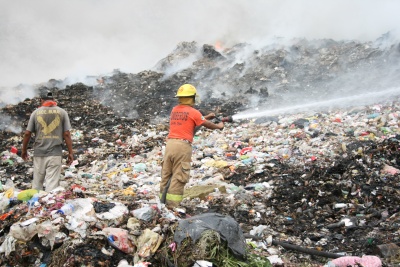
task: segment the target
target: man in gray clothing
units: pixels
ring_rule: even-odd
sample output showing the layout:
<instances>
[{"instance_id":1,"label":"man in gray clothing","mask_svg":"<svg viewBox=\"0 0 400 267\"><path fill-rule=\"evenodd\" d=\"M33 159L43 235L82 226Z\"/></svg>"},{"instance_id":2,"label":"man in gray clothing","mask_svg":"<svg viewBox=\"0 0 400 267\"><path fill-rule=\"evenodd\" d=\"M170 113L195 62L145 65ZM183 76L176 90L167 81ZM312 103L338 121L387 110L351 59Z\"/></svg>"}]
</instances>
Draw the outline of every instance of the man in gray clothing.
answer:
<instances>
[{"instance_id":1,"label":"man in gray clothing","mask_svg":"<svg viewBox=\"0 0 400 267\"><path fill-rule=\"evenodd\" d=\"M71 126L68 114L64 109L58 107L51 92L47 92L41 96L41 106L32 113L26 130L24 135L22 151L21 155L24 160L28 160L27 147L33 132L35 135L35 141L33 145L34 151L33 162L34 168L34 172L32 184L32 189L43 190L43 185L46 180L46 191L49 192L59 186L62 160L62 145L64 139L69 153L67 163L68 165L72 163L73 159L72 141L70 132Z\"/></svg>"}]
</instances>

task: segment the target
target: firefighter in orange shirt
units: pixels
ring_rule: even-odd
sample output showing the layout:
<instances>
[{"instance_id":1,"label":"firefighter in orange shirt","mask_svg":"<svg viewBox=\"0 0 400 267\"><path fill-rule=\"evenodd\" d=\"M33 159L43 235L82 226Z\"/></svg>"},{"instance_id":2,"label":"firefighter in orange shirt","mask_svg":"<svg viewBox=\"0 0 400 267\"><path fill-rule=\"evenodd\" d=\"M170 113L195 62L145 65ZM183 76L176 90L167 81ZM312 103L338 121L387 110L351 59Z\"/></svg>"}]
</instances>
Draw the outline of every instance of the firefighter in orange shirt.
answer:
<instances>
[{"instance_id":1,"label":"firefighter in orange shirt","mask_svg":"<svg viewBox=\"0 0 400 267\"><path fill-rule=\"evenodd\" d=\"M162 168L160 188L160 194L161 202L166 204L170 208L178 207L183 198L184 188L188 181L191 167L192 148L191 144L195 133L198 128L203 126L209 129L224 129L224 123L220 122L216 124L208 120L215 117L214 113L203 116L200 111L194 108L196 93L196 88L190 84L183 84L178 90L176 96L179 102L172 110L170 116L170 129L167 139L165 151L162 164Z\"/></svg>"}]
</instances>

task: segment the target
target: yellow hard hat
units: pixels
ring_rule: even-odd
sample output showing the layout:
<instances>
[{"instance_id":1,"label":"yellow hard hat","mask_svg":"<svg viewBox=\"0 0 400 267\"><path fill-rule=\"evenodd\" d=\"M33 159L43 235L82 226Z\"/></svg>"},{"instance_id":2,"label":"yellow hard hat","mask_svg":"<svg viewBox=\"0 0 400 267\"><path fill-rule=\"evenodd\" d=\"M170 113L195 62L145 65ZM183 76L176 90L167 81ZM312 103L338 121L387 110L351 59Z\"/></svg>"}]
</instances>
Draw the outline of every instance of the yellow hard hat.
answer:
<instances>
[{"instance_id":1,"label":"yellow hard hat","mask_svg":"<svg viewBox=\"0 0 400 267\"><path fill-rule=\"evenodd\" d=\"M184 84L179 88L175 97L187 97L196 96L197 90L196 92L196 88L193 85L189 84Z\"/></svg>"}]
</instances>

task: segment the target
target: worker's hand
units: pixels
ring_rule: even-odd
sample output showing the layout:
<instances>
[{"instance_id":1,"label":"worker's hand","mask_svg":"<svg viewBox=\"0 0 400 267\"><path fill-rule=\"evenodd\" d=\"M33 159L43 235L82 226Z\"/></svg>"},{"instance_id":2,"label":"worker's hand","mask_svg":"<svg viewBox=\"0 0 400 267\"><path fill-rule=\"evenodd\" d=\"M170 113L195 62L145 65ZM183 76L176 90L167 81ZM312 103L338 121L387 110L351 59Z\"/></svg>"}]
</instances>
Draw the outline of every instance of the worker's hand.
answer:
<instances>
[{"instance_id":1,"label":"worker's hand","mask_svg":"<svg viewBox=\"0 0 400 267\"><path fill-rule=\"evenodd\" d=\"M205 119L209 120L214 119L216 115L214 114L216 113L211 113L207 114L205 117L204 115Z\"/></svg>"},{"instance_id":2,"label":"worker's hand","mask_svg":"<svg viewBox=\"0 0 400 267\"><path fill-rule=\"evenodd\" d=\"M22 151L21 154L21 156L24 161L28 160L29 156L28 158L28 154L27 151Z\"/></svg>"},{"instance_id":3,"label":"worker's hand","mask_svg":"<svg viewBox=\"0 0 400 267\"><path fill-rule=\"evenodd\" d=\"M222 130L224 127L224 123L223 122L219 122L218 124L217 122L217 126L220 127L218 129Z\"/></svg>"},{"instance_id":4,"label":"worker's hand","mask_svg":"<svg viewBox=\"0 0 400 267\"><path fill-rule=\"evenodd\" d=\"M74 157L72 153L70 153L68 154L67 165L69 165L74 161Z\"/></svg>"}]
</instances>

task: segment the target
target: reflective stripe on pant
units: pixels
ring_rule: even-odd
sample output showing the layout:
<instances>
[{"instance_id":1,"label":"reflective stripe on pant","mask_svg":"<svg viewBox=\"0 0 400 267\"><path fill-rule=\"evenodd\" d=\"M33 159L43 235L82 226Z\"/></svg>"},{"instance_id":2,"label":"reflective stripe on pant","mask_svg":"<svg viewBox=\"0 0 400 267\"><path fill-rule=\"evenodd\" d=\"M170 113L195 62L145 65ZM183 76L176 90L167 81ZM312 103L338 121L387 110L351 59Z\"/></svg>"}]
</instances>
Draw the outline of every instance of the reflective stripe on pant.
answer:
<instances>
[{"instance_id":1,"label":"reflective stripe on pant","mask_svg":"<svg viewBox=\"0 0 400 267\"><path fill-rule=\"evenodd\" d=\"M183 195L176 195L168 193L166 195L166 202L165 204L170 208L178 207L180 203L183 199ZM161 192L159 195L160 199L161 199L163 194Z\"/></svg>"},{"instance_id":2,"label":"reflective stripe on pant","mask_svg":"<svg viewBox=\"0 0 400 267\"><path fill-rule=\"evenodd\" d=\"M189 179L191 164L192 148L190 144L184 141L175 139L169 139L167 142L163 160L161 176L160 191L161 197L167 184L169 179L171 178L170 186L169 186L166 197L166 202L171 206L176 206L180 203L183 198L184 188Z\"/></svg>"},{"instance_id":3,"label":"reflective stripe on pant","mask_svg":"<svg viewBox=\"0 0 400 267\"><path fill-rule=\"evenodd\" d=\"M62 156L50 156L46 157L33 157L34 169L34 174L32 184L32 189L43 190L43 185L46 181L46 191L48 192L54 189L59 186L60 177L61 171L61 166Z\"/></svg>"}]
</instances>

